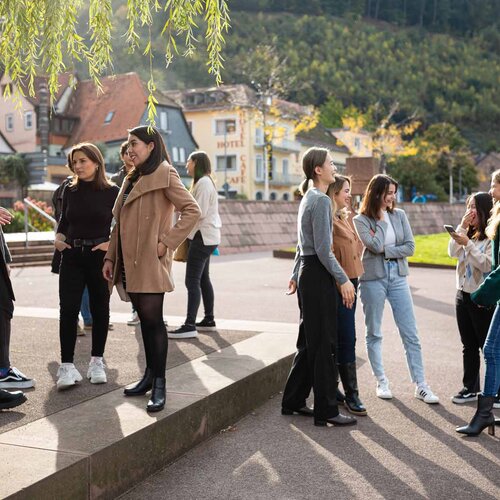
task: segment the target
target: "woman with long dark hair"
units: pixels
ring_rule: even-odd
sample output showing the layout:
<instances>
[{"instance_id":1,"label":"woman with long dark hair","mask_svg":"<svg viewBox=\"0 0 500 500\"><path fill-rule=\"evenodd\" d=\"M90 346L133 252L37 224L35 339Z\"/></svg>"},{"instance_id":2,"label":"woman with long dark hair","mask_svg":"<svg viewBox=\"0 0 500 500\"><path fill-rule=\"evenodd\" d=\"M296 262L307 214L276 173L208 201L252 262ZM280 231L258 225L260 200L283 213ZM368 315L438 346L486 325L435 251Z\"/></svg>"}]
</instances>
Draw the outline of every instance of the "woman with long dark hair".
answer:
<instances>
[{"instance_id":1,"label":"woman with long dark hair","mask_svg":"<svg viewBox=\"0 0 500 500\"><path fill-rule=\"evenodd\" d=\"M297 350L290 373L287 380L282 399L282 414L287 415L297 414L307 416L314 416L314 425L325 426L329 424L337 426L355 424L357 419L339 413L336 395L338 383L337 359L337 328L336 324L337 300L335 283L338 283L343 302L346 307L352 307L355 297L354 287L338 263L332 251L332 207L330 198L326 194L328 187L334 180L335 166L327 149L312 147L304 155L302 161L303 170L306 177L300 188L304 196L300 204L298 216L298 243L294 267L287 294L298 292L300 314L299 333L297 343ZM312 387L314 395L314 411L305 405ZM311 180L314 187L308 188Z\"/></svg>"},{"instance_id":2,"label":"woman with long dark hair","mask_svg":"<svg viewBox=\"0 0 500 500\"><path fill-rule=\"evenodd\" d=\"M487 307L496 306L483 349L486 368L482 395L478 394L477 411L468 425L456 428L457 432L473 436L480 434L487 426L489 434L495 435L495 424L500 424L498 420L496 421L492 410L498 397L498 390L500 386L500 169L492 173L490 194L495 202L486 230L486 234L493 243L493 254L492 259L493 269L478 290L471 294L471 298L476 304Z\"/></svg>"},{"instance_id":3,"label":"woman with long dark hair","mask_svg":"<svg viewBox=\"0 0 500 500\"><path fill-rule=\"evenodd\" d=\"M154 127L140 126L128 131L128 152L134 166L123 183L113 211L116 222L102 271L111 286L115 285L122 300L131 301L139 316L146 359L146 368L142 379L135 385L124 390L125 396L142 396L152 389L151 397L147 405L147 410L153 412L162 410L165 406L166 390L165 374L168 345L167 333L163 319L163 308L164 294L173 290L174 286L171 274L172 256L175 249L187 236L200 216L200 208L182 183L177 172L171 163L160 133ZM173 226L174 207L181 215Z\"/></svg>"},{"instance_id":4,"label":"woman with long dark hair","mask_svg":"<svg viewBox=\"0 0 500 500\"><path fill-rule=\"evenodd\" d=\"M68 157L71 164L70 168L74 173L73 178L64 190L61 213L55 240L55 248L62 253L59 275L61 364L58 371L57 389L67 389L83 379L73 363L77 332L78 316L85 287L88 288L92 318L92 353L87 375L91 383L98 384L107 382L103 357L109 324L109 306L110 296L107 284L101 273L104 256L108 248L112 218L112 209L119 189L106 179L104 161L101 153L97 147L90 143L82 143L73 147Z\"/></svg>"},{"instance_id":5,"label":"woman with long dark hair","mask_svg":"<svg viewBox=\"0 0 500 500\"><path fill-rule=\"evenodd\" d=\"M415 397L427 403L439 403L439 398L432 392L425 379L421 346L416 324L412 298L407 279L409 272L407 257L412 256L416 247L410 225L404 211L395 207L395 199L398 185L395 180L385 174L378 174L371 179L365 191L359 215L354 218L354 223L359 236L365 247L363 254L364 272L360 279L360 297L365 317L367 353L372 370L377 380L376 395L382 399L393 399L384 368L382 356L382 332L381 325L385 302L389 302L404 348L411 380L415 385Z\"/></svg>"},{"instance_id":6,"label":"woman with long dark hair","mask_svg":"<svg viewBox=\"0 0 500 500\"><path fill-rule=\"evenodd\" d=\"M363 266L361 261L362 249L362 244L353 226L350 218L351 188L351 178L336 174L334 182L328 187L327 194L331 199L333 207L333 250L336 258L357 291L359 277L363 274ZM356 353L355 355L356 335L355 322L356 298L351 308L346 307L341 300L340 292L336 289L338 306L337 319L338 353L337 360L338 370L345 394L345 405L350 412L357 415L367 415L366 409L360 398L357 380Z\"/></svg>"},{"instance_id":7,"label":"woman with long dark hair","mask_svg":"<svg viewBox=\"0 0 500 500\"><path fill-rule=\"evenodd\" d=\"M201 208L201 216L197 223L188 236L189 247L186 266L185 284L188 292L187 314L184 324L178 329L168 333L170 338L192 338L197 336L197 329L201 331L214 331L216 327L214 316L214 293L209 273L210 256L221 242L221 221L218 210L218 194L213 180L211 176L211 164L208 156L204 151L191 152L186 165L187 174L193 178L191 193ZM203 298L204 316L200 322L196 323L196 318L201 300Z\"/></svg>"},{"instance_id":8,"label":"woman with long dark hair","mask_svg":"<svg viewBox=\"0 0 500 500\"><path fill-rule=\"evenodd\" d=\"M478 289L486 277L491 272L492 260L491 242L487 237L485 232L492 205L492 197L487 193L481 192L469 196L466 203L466 211L455 231L451 236L448 247L448 254L458 259L456 270L456 279L457 291L455 305L457 322L463 349L463 387L452 399L452 403L459 404L477 400L477 395L480 389L479 379L480 359L480 353L484 344L494 310L492 307L486 308L480 307L472 302L470 294Z\"/></svg>"}]
</instances>

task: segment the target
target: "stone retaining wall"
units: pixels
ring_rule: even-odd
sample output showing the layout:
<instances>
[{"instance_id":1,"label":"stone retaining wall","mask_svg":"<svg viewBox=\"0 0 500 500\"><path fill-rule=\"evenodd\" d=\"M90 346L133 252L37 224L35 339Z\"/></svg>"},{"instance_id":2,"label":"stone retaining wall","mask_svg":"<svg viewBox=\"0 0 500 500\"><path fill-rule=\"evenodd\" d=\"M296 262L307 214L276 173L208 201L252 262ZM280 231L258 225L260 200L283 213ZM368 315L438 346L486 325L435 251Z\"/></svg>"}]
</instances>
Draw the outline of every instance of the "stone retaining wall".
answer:
<instances>
[{"instance_id":1,"label":"stone retaining wall","mask_svg":"<svg viewBox=\"0 0 500 500\"><path fill-rule=\"evenodd\" d=\"M299 202L272 201L274 202L252 201L220 200L220 213L223 225L222 232L222 242L220 248L221 253L228 254L269 250L295 246L297 239L297 215ZM445 203L439 203L417 204L405 203L398 206L405 210L415 234L430 234L443 231L443 224L458 224L464 212L463 204L450 205Z\"/></svg>"}]
</instances>

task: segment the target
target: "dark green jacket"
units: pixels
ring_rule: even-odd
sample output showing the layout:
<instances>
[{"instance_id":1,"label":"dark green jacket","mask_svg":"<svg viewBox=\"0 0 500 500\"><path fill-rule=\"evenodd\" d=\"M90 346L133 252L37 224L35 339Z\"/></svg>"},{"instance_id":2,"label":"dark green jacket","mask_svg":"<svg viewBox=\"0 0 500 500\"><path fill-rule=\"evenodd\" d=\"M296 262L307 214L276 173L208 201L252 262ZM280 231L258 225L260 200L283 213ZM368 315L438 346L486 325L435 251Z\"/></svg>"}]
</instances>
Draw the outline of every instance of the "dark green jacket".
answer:
<instances>
[{"instance_id":1,"label":"dark green jacket","mask_svg":"<svg viewBox=\"0 0 500 500\"><path fill-rule=\"evenodd\" d=\"M499 227L493 242L492 271L476 292L472 293L471 297L474 302L480 305L489 306L496 304L500 305L500 227Z\"/></svg>"}]
</instances>

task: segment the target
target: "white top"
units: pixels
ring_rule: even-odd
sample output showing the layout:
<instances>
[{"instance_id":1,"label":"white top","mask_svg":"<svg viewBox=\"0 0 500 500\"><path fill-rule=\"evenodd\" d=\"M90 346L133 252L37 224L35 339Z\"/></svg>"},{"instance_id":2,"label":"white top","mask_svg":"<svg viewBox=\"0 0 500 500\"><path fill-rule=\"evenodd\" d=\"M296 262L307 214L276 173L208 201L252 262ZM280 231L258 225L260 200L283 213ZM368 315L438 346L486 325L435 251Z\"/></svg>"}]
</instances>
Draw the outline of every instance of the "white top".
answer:
<instances>
[{"instance_id":1,"label":"white top","mask_svg":"<svg viewBox=\"0 0 500 500\"><path fill-rule=\"evenodd\" d=\"M386 230L384 244L384 248L394 246L396 245L396 235L391 221L388 213L385 209L383 212L384 220L387 224L387 228Z\"/></svg>"},{"instance_id":2,"label":"white top","mask_svg":"<svg viewBox=\"0 0 500 500\"><path fill-rule=\"evenodd\" d=\"M460 245L450 237L448 248L448 253L450 257L454 257L458 259L456 271L456 285L457 289L468 293L472 293L476 291L491 271L492 269L492 249L491 240L485 239L481 241L470 239L465 247ZM467 235L467 230L458 225L455 232L463 235Z\"/></svg>"},{"instance_id":3,"label":"white top","mask_svg":"<svg viewBox=\"0 0 500 500\"><path fill-rule=\"evenodd\" d=\"M197 202L201 210L201 216L200 218L188 236L188 239L192 240L199 229L201 233L204 245L219 245L221 240L221 233L220 229L222 225L218 209L218 195L214 183L210 177L207 175L200 178L195 185L191 193Z\"/></svg>"}]
</instances>

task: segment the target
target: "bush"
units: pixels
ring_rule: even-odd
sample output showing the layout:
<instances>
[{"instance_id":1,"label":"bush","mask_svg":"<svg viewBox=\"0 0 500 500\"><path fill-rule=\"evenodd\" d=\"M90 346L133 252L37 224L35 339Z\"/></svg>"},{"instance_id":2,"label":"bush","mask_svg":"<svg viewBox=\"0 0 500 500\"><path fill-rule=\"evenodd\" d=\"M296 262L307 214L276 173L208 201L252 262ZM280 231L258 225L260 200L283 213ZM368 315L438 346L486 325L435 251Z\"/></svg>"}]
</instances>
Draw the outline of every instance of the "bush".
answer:
<instances>
[{"instance_id":1,"label":"bush","mask_svg":"<svg viewBox=\"0 0 500 500\"><path fill-rule=\"evenodd\" d=\"M15 211L11 209L9 209L13 217L11 223L3 226L2 229L4 233L13 233L24 232L24 212Z\"/></svg>"},{"instance_id":2,"label":"bush","mask_svg":"<svg viewBox=\"0 0 500 500\"><path fill-rule=\"evenodd\" d=\"M30 207L28 207L28 216L29 224L38 231L52 231L54 228L51 222L36 211ZM53 217L53 208L44 201L39 201L29 198L28 199L40 209L49 215ZM24 210L25 206L22 201L16 201L13 206L13 213L18 217L17 213L21 215L21 219L24 221ZM21 231L24 231L24 222L23 223ZM17 231L8 231L12 233Z\"/></svg>"}]
</instances>

